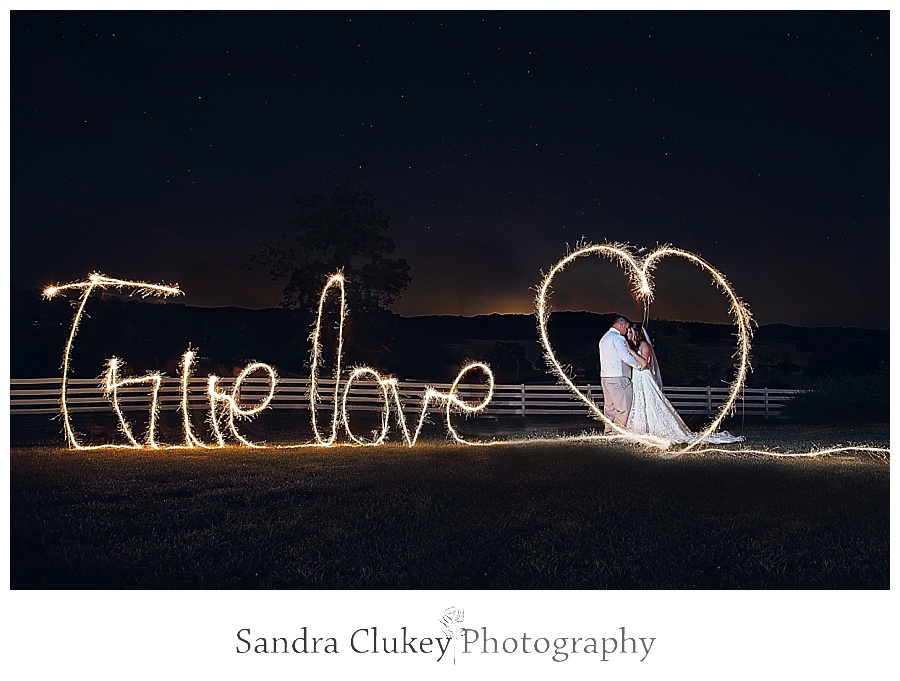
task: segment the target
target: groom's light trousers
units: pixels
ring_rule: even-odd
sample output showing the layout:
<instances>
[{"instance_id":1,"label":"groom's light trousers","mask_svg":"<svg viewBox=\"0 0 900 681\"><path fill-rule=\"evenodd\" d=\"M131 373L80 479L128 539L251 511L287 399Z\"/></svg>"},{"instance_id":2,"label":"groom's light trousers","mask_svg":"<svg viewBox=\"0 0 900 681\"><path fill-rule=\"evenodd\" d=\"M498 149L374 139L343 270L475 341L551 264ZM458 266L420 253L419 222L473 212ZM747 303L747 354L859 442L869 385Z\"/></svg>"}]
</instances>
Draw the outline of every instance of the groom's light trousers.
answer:
<instances>
[{"instance_id":1,"label":"groom's light trousers","mask_svg":"<svg viewBox=\"0 0 900 681\"><path fill-rule=\"evenodd\" d=\"M631 379L626 377L602 377L601 384L604 400L604 415L621 428L626 427L633 400L633 391Z\"/></svg>"}]
</instances>

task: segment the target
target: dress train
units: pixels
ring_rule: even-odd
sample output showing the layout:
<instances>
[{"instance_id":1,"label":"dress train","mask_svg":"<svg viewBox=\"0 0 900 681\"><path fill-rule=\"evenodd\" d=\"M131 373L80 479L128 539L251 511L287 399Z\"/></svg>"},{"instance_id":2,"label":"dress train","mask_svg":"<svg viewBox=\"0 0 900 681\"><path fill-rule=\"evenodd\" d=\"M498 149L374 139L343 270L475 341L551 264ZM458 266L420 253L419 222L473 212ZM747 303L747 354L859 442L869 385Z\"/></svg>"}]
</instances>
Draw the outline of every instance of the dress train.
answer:
<instances>
[{"instance_id":1,"label":"dress train","mask_svg":"<svg viewBox=\"0 0 900 681\"><path fill-rule=\"evenodd\" d=\"M687 443L693 441L696 436L687 426L666 397L654 378L653 372L648 370L634 370L632 379L633 391L633 401L626 428L630 432L642 435L652 435L676 443ZM711 444L724 444L744 441L743 437L733 435L726 431L710 434L704 441Z\"/></svg>"}]
</instances>

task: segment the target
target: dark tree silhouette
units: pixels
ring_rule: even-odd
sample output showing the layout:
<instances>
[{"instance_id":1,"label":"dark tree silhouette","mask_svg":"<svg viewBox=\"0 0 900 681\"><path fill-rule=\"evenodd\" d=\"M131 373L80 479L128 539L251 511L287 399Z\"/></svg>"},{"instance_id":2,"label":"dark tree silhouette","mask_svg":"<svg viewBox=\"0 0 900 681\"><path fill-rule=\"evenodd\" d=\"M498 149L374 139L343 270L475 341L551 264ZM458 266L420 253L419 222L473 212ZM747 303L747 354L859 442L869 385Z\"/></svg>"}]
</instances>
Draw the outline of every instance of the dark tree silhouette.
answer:
<instances>
[{"instance_id":1,"label":"dark tree silhouette","mask_svg":"<svg viewBox=\"0 0 900 681\"><path fill-rule=\"evenodd\" d=\"M357 191L343 184L330 194L312 193L294 197L298 212L288 221L294 230L280 238L261 242L249 265L266 269L273 281L287 280L283 290L282 307L315 311L321 290L328 277L341 270L347 281L348 304L354 313L370 313L386 310L402 293L411 281L407 260L388 258L395 248L393 241L386 233L389 227L389 215L377 205L373 194L368 191Z\"/></svg>"}]
</instances>

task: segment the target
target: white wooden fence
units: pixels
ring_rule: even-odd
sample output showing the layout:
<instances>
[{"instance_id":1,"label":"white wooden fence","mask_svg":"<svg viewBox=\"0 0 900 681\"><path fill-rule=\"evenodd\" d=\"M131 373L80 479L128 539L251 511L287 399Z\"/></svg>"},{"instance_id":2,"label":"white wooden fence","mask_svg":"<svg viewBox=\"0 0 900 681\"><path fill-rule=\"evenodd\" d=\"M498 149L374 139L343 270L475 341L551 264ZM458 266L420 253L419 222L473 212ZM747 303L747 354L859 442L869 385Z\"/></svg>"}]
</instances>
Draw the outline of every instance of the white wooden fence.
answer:
<instances>
[{"instance_id":1,"label":"white wooden fence","mask_svg":"<svg viewBox=\"0 0 900 681\"><path fill-rule=\"evenodd\" d=\"M587 407L566 387L559 385L522 385L496 385L492 400L483 414L497 416L566 415L586 415ZM11 415L59 413L61 378L39 379L11 379ZM730 393L728 387L680 387L666 386L663 392L681 415L701 414L710 416L718 411ZM736 404L735 415L773 417L781 413L784 403L800 390L744 388ZM110 401L103 395L99 379L68 379L67 404L69 412L94 412L111 410ZM309 379L279 378L271 409L308 409ZM354 384L348 397L349 409L357 411L380 411L383 407L382 392L375 383L362 381ZM119 404L126 410L148 409L150 386L138 385L119 388ZM397 388L405 411L419 412L423 393L430 384L417 382L401 382ZM270 389L267 379L250 378L241 385L241 403L247 407L257 404ZM180 381L175 378L164 379L159 395L161 410L178 410L182 401ZM189 403L192 409L208 409L205 379L195 378L189 382ZM458 388L459 398L471 404L479 404L485 397L485 388L477 384L461 384ZM330 409L334 390L334 381L322 379L319 383L319 409ZM603 399L600 384L580 384L581 391L602 406ZM220 389L232 388L234 379L221 378ZM448 392L450 384L431 384L437 391ZM431 411L443 411L436 403Z\"/></svg>"}]
</instances>

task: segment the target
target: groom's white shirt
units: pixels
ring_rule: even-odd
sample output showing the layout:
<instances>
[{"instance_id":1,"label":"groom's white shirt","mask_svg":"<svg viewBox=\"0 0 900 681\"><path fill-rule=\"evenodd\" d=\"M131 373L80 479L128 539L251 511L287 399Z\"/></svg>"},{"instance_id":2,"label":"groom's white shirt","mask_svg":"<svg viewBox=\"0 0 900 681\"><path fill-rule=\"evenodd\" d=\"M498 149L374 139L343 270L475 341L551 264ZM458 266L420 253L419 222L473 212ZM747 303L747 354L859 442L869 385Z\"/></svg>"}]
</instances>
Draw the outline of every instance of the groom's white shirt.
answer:
<instances>
[{"instance_id":1,"label":"groom's white shirt","mask_svg":"<svg viewBox=\"0 0 900 681\"><path fill-rule=\"evenodd\" d=\"M632 374L632 368L640 369L640 365L628 351L626 345L626 339L614 328L610 328L599 341L599 350L601 369L601 378L614 377L625 377L630 378Z\"/></svg>"}]
</instances>

